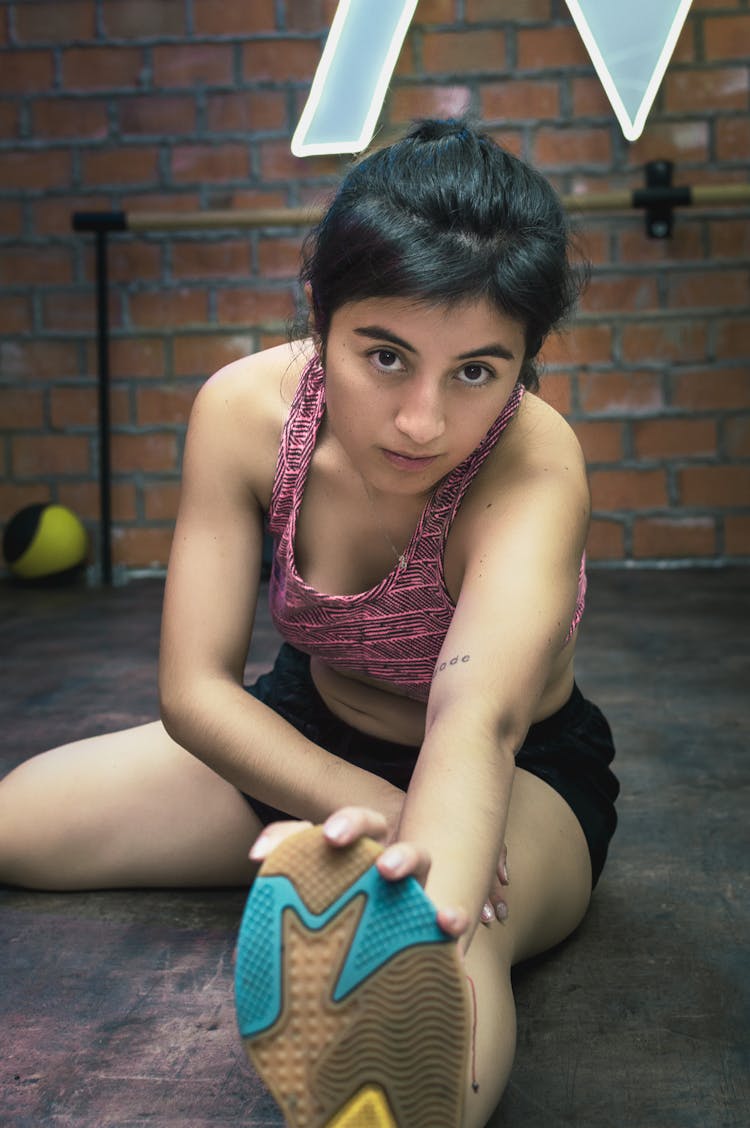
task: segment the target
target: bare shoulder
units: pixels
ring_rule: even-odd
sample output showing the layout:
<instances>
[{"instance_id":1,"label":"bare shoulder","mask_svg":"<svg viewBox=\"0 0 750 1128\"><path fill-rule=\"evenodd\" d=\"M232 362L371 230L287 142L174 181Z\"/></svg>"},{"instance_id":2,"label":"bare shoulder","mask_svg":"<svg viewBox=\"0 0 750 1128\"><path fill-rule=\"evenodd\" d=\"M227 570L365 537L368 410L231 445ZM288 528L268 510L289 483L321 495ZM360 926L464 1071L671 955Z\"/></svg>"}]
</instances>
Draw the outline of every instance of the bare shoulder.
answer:
<instances>
[{"instance_id":1,"label":"bare shoulder","mask_svg":"<svg viewBox=\"0 0 750 1128\"><path fill-rule=\"evenodd\" d=\"M308 342L299 341L274 347L239 359L221 368L203 384L194 403L189 423L186 463L193 453L204 466L210 462L230 473L235 481L249 483L264 506L269 498L282 429L302 372L312 355Z\"/></svg>"},{"instance_id":2,"label":"bare shoulder","mask_svg":"<svg viewBox=\"0 0 750 1128\"><path fill-rule=\"evenodd\" d=\"M560 413L536 394L527 392L520 405L515 433L510 436L510 453L526 473L537 471L546 472L563 471L571 481L585 481L586 470L584 456L578 439L572 427Z\"/></svg>"}]
</instances>

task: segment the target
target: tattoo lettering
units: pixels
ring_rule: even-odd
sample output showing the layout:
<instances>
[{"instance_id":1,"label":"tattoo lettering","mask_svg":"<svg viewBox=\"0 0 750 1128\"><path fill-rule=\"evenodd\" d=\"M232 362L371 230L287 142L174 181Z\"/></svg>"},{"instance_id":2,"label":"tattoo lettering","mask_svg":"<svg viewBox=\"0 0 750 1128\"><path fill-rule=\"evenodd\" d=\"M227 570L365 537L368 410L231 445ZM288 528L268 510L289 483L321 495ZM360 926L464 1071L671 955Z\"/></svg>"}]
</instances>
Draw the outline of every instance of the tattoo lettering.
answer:
<instances>
[{"instance_id":1,"label":"tattoo lettering","mask_svg":"<svg viewBox=\"0 0 750 1128\"><path fill-rule=\"evenodd\" d=\"M449 667L467 663L470 661L470 656L468 653L463 655L456 655L448 660L441 661L435 668L435 673L441 672Z\"/></svg>"}]
</instances>

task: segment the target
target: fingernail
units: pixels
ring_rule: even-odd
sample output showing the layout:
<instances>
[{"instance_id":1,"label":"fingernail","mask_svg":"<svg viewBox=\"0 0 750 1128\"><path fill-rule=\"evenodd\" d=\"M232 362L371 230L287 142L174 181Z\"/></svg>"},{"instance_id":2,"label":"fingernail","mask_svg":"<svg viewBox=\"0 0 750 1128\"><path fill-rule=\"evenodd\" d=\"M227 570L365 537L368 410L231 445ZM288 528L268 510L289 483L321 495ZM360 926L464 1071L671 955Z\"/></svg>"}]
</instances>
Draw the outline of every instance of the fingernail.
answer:
<instances>
[{"instance_id":1,"label":"fingernail","mask_svg":"<svg viewBox=\"0 0 750 1128\"><path fill-rule=\"evenodd\" d=\"M326 836L331 839L337 840L343 837L349 829L349 822L345 815L337 815L330 818L325 824L324 828Z\"/></svg>"},{"instance_id":2,"label":"fingernail","mask_svg":"<svg viewBox=\"0 0 750 1128\"><path fill-rule=\"evenodd\" d=\"M495 908L495 914L498 921L502 923L507 920L508 914L508 906L503 902L499 902Z\"/></svg>"},{"instance_id":3,"label":"fingernail","mask_svg":"<svg viewBox=\"0 0 750 1128\"><path fill-rule=\"evenodd\" d=\"M510 881L508 867L507 862L505 862L503 866L504 880L504 885L508 885Z\"/></svg>"},{"instance_id":4,"label":"fingernail","mask_svg":"<svg viewBox=\"0 0 750 1128\"><path fill-rule=\"evenodd\" d=\"M268 836L261 834L251 847L249 854L250 859L262 858L268 849L269 841Z\"/></svg>"},{"instance_id":5,"label":"fingernail","mask_svg":"<svg viewBox=\"0 0 750 1128\"><path fill-rule=\"evenodd\" d=\"M387 869L392 872L396 872L402 865L404 861L404 855L402 850L397 847L392 847L385 851L381 857L381 864Z\"/></svg>"},{"instance_id":6,"label":"fingernail","mask_svg":"<svg viewBox=\"0 0 750 1128\"><path fill-rule=\"evenodd\" d=\"M482 909L481 916L481 920L485 923L489 923L496 918L492 907L489 903L485 903Z\"/></svg>"}]
</instances>

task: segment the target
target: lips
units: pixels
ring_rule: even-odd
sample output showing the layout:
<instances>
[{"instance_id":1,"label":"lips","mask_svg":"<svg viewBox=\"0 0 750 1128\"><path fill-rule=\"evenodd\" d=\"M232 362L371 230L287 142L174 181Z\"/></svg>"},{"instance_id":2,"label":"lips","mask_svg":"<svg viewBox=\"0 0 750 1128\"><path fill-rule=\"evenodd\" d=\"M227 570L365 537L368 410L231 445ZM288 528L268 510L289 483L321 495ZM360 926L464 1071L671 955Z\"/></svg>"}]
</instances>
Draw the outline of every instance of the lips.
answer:
<instances>
[{"instance_id":1,"label":"lips","mask_svg":"<svg viewBox=\"0 0 750 1128\"><path fill-rule=\"evenodd\" d=\"M394 466L400 469L414 472L423 470L432 465L436 460L438 456L417 457L384 448L383 453L387 460Z\"/></svg>"}]
</instances>

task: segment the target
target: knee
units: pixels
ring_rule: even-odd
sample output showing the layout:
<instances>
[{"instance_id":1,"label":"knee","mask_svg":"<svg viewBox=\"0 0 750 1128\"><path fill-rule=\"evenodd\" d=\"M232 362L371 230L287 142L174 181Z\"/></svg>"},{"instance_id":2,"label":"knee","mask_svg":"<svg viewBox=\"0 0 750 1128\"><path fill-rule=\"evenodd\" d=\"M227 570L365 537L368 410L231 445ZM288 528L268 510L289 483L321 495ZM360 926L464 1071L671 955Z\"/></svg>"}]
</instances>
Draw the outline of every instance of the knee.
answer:
<instances>
[{"instance_id":1,"label":"knee","mask_svg":"<svg viewBox=\"0 0 750 1128\"><path fill-rule=\"evenodd\" d=\"M50 888L50 870L45 861L55 852L49 840L52 823L42 797L38 793L32 760L15 768L0 781L0 884L23 886L29 888Z\"/></svg>"}]
</instances>

